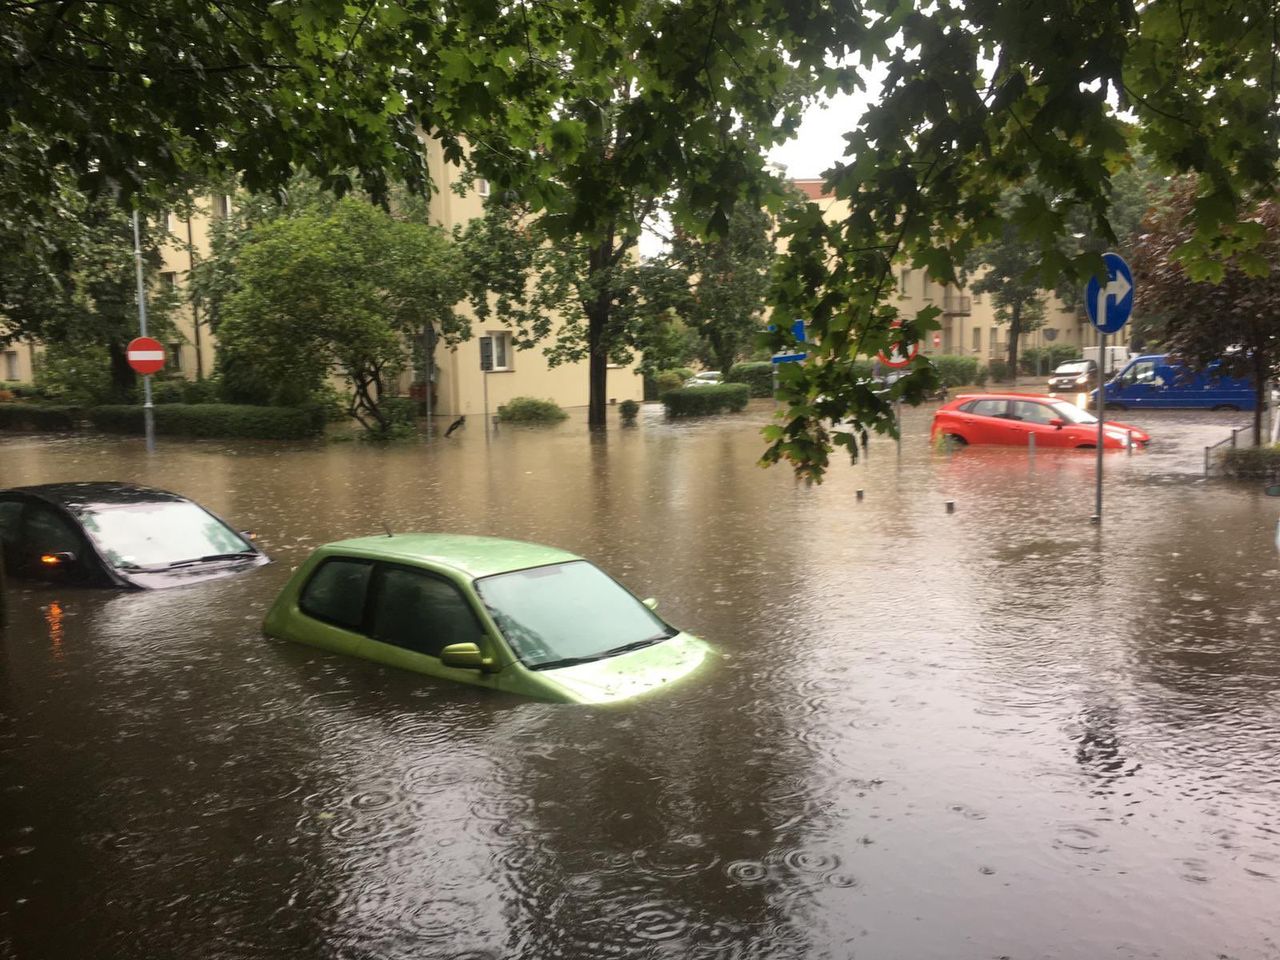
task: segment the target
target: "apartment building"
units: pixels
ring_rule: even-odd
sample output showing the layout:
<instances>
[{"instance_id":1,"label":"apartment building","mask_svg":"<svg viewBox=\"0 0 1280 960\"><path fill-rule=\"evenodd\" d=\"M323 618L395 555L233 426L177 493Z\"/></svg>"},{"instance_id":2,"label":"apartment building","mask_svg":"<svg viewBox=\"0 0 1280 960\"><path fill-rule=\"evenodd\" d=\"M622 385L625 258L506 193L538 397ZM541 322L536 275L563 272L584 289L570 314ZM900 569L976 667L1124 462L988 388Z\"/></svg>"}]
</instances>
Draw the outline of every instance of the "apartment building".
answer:
<instances>
[{"instance_id":1,"label":"apartment building","mask_svg":"<svg viewBox=\"0 0 1280 960\"><path fill-rule=\"evenodd\" d=\"M930 334L922 345L922 353L977 356L982 361L1008 356L1008 325L997 323L990 295L977 294L965 287L936 282L924 271L902 264L894 266L895 304L903 315L912 315L929 305L941 308L941 329ZM1054 293L1046 292L1046 320L1043 326L1020 337L1019 349L1060 344L1080 348L1099 344L1099 335L1082 310L1069 309ZM807 197L819 205L828 219L841 218L849 213L847 203L828 193L821 179L804 179L791 181ZM1119 346L1128 343L1127 325L1118 335L1111 335L1110 342Z\"/></svg>"}]
</instances>

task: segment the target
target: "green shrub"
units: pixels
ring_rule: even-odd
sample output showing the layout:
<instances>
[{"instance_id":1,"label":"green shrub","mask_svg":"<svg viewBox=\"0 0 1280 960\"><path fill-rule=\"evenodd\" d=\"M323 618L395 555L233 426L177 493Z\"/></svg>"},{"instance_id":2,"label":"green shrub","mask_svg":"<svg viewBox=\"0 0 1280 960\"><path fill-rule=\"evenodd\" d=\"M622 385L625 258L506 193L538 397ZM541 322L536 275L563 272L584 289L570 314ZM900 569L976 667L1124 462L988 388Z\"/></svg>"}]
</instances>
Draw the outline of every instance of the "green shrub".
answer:
<instances>
[{"instance_id":1,"label":"green shrub","mask_svg":"<svg viewBox=\"0 0 1280 960\"><path fill-rule=\"evenodd\" d=\"M1080 348L1066 344L1052 344L1044 347L1033 347L1023 350L1019 358L1019 368L1021 372L1031 375L1039 374L1047 376L1059 365L1064 362L1081 358Z\"/></svg>"},{"instance_id":2,"label":"green shrub","mask_svg":"<svg viewBox=\"0 0 1280 960\"><path fill-rule=\"evenodd\" d=\"M987 369L988 374L991 380L995 382L1003 382L1011 379L1009 365L1006 360L997 358L989 361Z\"/></svg>"},{"instance_id":3,"label":"green shrub","mask_svg":"<svg viewBox=\"0 0 1280 960\"><path fill-rule=\"evenodd\" d=\"M498 417L503 422L526 423L553 423L566 419L568 414L553 401L527 397L516 397L506 404L498 407Z\"/></svg>"},{"instance_id":4,"label":"green shrub","mask_svg":"<svg viewBox=\"0 0 1280 960\"><path fill-rule=\"evenodd\" d=\"M851 362L850 367L851 374L855 379L862 380L868 380L872 378L873 374L873 362L869 359L859 359Z\"/></svg>"},{"instance_id":5,"label":"green shrub","mask_svg":"<svg viewBox=\"0 0 1280 960\"><path fill-rule=\"evenodd\" d=\"M182 382L182 402L188 404L209 404L219 402L220 394L220 383L217 377L200 380Z\"/></svg>"},{"instance_id":6,"label":"green shrub","mask_svg":"<svg viewBox=\"0 0 1280 960\"><path fill-rule=\"evenodd\" d=\"M696 416L709 415L724 412L735 412L743 410L747 405L750 395L750 388L742 382L707 386L683 388L670 391L662 397L668 417Z\"/></svg>"},{"instance_id":7,"label":"green shrub","mask_svg":"<svg viewBox=\"0 0 1280 960\"><path fill-rule=\"evenodd\" d=\"M1227 448L1222 457L1222 467L1224 475L1238 479L1263 480L1271 482L1280 481L1280 444L1261 447L1247 447Z\"/></svg>"},{"instance_id":8,"label":"green shrub","mask_svg":"<svg viewBox=\"0 0 1280 960\"><path fill-rule=\"evenodd\" d=\"M680 367L671 369L671 372L679 376L681 383L693 377L696 371L690 368L684 367Z\"/></svg>"},{"instance_id":9,"label":"green shrub","mask_svg":"<svg viewBox=\"0 0 1280 960\"><path fill-rule=\"evenodd\" d=\"M954 387L973 384L977 382L979 363L977 358L943 354L930 358L938 373L941 383L948 387Z\"/></svg>"},{"instance_id":10,"label":"green shrub","mask_svg":"<svg viewBox=\"0 0 1280 960\"><path fill-rule=\"evenodd\" d=\"M640 407L638 402L631 399L623 400L619 405L619 411L621 419L625 421L634 421L638 414Z\"/></svg>"},{"instance_id":11,"label":"green shrub","mask_svg":"<svg viewBox=\"0 0 1280 960\"><path fill-rule=\"evenodd\" d=\"M97 344L50 343L41 357L35 375L36 387L40 395L60 405L85 406L121 399L114 394L115 387L112 380L110 356L105 346Z\"/></svg>"},{"instance_id":12,"label":"green shrub","mask_svg":"<svg viewBox=\"0 0 1280 960\"><path fill-rule=\"evenodd\" d=\"M413 425L416 418L416 403L413 399L406 397L389 397L382 399L379 403L379 408L391 425Z\"/></svg>"},{"instance_id":13,"label":"green shrub","mask_svg":"<svg viewBox=\"0 0 1280 960\"><path fill-rule=\"evenodd\" d=\"M164 404L154 408L156 434L203 438L244 438L292 440L314 437L323 433L324 418L318 407L269 407L221 404ZM143 409L136 405L107 405L90 408L86 413L94 429L111 433L142 434L144 430Z\"/></svg>"},{"instance_id":14,"label":"green shrub","mask_svg":"<svg viewBox=\"0 0 1280 960\"><path fill-rule=\"evenodd\" d=\"M0 390L11 394L13 398L31 398L37 396L37 392L34 384L18 381L0 381Z\"/></svg>"},{"instance_id":15,"label":"green shrub","mask_svg":"<svg viewBox=\"0 0 1280 960\"><path fill-rule=\"evenodd\" d=\"M989 374L987 368L983 366L979 366L975 375L974 383L978 386L985 387L987 383Z\"/></svg>"},{"instance_id":16,"label":"green shrub","mask_svg":"<svg viewBox=\"0 0 1280 960\"><path fill-rule=\"evenodd\" d=\"M153 381L152 388L152 398L153 404L171 404L184 402L183 387L186 381L174 379L176 380L161 380Z\"/></svg>"},{"instance_id":17,"label":"green shrub","mask_svg":"<svg viewBox=\"0 0 1280 960\"><path fill-rule=\"evenodd\" d=\"M658 372L654 377L657 399L661 399L668 392L681 388L688 377L682 376L680 371L668 370Z\"/></svg>"},{"instance_id":18,"label":"green shrub","mask_svg":"<svg viewBox=\"0 0 1280 960\"><path fill-rule=\"evenodd\" d=\"M31 432L56 431L73 431L77 429L79 412L78 408L66 406L49 406L26 403L7 403L0 406L0 430L26 431Z\"/></svg>"},{"instance_id":19,"label":"green shrub","mask_svg":"<svg viewBox=\"0 0 1280 960\"><path fill-rule=\"evenodd\" d=\"M730 370L726 381L732 383L745 383L749 388L750 396L756 398L769 397L773 396L773 362L746 362L735 364Z\"/></svg>"}]
</instances>

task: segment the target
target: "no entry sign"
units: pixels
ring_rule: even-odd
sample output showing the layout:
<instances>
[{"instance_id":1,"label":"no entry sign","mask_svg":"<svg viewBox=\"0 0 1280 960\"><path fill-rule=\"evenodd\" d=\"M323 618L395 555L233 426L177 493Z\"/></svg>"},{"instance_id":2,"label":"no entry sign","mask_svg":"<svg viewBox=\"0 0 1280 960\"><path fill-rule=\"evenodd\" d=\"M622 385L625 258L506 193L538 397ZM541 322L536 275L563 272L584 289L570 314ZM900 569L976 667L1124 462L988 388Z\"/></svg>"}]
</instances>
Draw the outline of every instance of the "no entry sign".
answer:
<instances>
[{"instance_id":1,"label":"no entry sign","mask_svg":"<svg viewBox=\"0 0 1280 960\"><path fill-rule=\"evenodd\" d=\"M131 340L127 347L127 360L131 368L139 374L148 375L156 373L164 367L165 361L165 351L163 345L155 339L148 337L139 337Z\"/></svg>"}]
</instances>

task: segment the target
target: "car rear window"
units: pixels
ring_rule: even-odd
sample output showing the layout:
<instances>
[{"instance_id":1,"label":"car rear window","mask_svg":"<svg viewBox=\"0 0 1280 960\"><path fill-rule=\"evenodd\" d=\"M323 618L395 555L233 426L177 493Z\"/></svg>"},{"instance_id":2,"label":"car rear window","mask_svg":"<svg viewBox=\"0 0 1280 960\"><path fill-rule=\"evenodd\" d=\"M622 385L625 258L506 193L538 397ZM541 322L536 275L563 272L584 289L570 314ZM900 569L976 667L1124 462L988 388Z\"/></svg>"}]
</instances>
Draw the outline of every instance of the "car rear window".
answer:
<instances>
[{"instance_id":1,"label":"car rear window","mask_svg":"<svg viewBox=\"0 0 1280 960\"><path fill-rule=\"evenodd\" d=\"M1007 408L1007 401L1002 399L982 399L971 402L966 411L979 416L1000 417L1005 415Z\"/></svg>"},{"instance_id":2,"label":"car rear window","mask_svg":"<svg viewBox=\"0 0 1280 960\"><path fill-rule=\"evenodd\" d=\"M308 616L349 629L358 630L362 625L372 566L370 562L348 559L329 559L322 563L302 589L298 606Z\"/></svg>"}]
</instances>

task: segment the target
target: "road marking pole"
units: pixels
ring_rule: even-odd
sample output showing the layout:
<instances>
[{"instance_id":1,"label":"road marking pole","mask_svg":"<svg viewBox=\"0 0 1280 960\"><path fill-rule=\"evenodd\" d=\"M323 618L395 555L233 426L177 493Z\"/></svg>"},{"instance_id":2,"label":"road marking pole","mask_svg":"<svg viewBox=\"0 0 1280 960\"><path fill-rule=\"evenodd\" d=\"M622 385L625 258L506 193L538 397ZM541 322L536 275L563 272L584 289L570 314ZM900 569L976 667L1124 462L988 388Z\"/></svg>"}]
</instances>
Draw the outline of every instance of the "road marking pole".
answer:
<instances>
[{"instance_id":1,"label":"road marking pole","mask_svg":"<svg viewBox=\"0 0 1280 960\"><path fill-rule=\"evenodd\" d=\"M1102 520L1102 500L1104 433L1104 389L1103 374L1100 374L1097 392L1096 414L1097 418L1095 512L1091 520L1099 525ZM1107 333L1100 332L1099 368L1104 370L1107 346ZM1105 289L1098 294L1098 316L1104 316Z\"/></svg>"}]
</instances>

